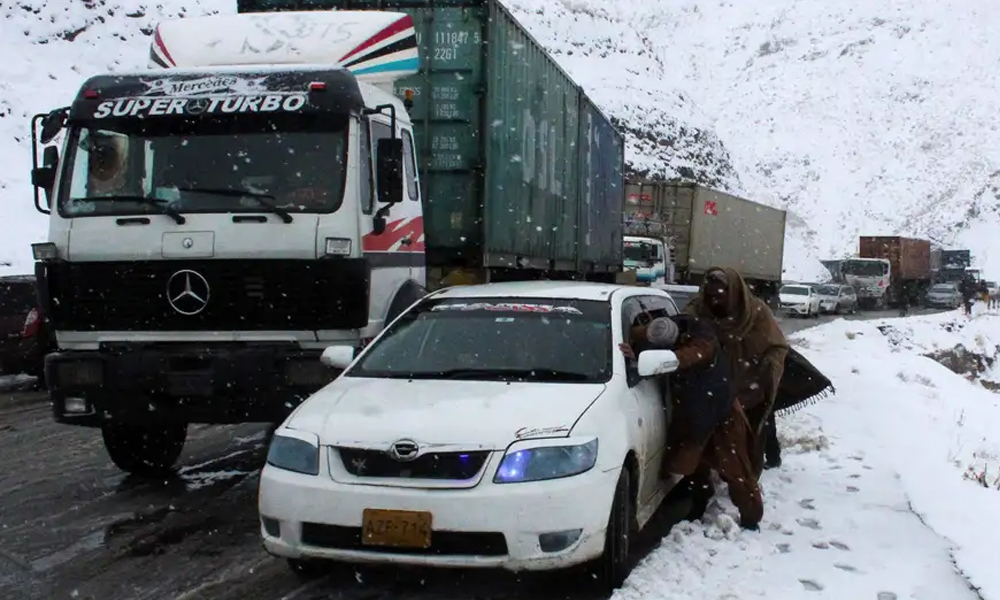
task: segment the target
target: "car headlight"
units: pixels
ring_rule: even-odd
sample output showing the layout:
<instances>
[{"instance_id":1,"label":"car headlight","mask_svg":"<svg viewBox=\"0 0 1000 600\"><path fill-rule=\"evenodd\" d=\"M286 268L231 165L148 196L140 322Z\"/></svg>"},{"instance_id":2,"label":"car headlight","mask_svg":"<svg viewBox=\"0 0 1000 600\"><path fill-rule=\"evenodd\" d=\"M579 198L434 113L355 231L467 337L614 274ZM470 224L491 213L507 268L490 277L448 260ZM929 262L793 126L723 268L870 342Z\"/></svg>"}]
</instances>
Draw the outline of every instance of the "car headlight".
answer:
<instances>
[{"instance_id":1,"label":"car headlight","mask_svg":"<svg viewBox=\"0 0 1000 600\"><path fill-rule=\"evenodd\" d=\"M586 443L577 445L548 446L531 448L508 450L495 474L494 483L509 483L539 481L574 476L590 470L596 463L598 448L598 439L596 438Z\"/></svg>"},{"instance_id":2,"label":"car headlight","mask_svg":"<svg viewBox=\"0 0 1000 600\"><path fill-rule=\"evenodd\" d=\"M286 430L279 434L277 432L273 437L267 454L267 464L280 469L310 475L319 475L319 439L316 435L298 431Z\"/></svg>"}]
</instances>

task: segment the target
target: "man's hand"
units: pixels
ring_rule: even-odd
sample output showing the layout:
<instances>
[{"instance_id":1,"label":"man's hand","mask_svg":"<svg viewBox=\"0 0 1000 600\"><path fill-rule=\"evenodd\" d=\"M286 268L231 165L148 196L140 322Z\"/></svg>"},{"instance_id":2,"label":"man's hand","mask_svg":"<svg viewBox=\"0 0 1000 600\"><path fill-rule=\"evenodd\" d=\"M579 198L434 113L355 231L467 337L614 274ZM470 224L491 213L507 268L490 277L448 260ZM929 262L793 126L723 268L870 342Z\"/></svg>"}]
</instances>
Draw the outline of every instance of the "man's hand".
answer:
<instances>
[{"instance_id":1,"label":"man's hand","mask_svg":"<svg viewBox=\"0 0 1000 600\"><path fill-rule=\"evenodd\" d=\"M631 345L623 342L619 344L619 348L625 358L631 360L635 360L636 356L634 351Z\"/></svg>"}]
</instances>

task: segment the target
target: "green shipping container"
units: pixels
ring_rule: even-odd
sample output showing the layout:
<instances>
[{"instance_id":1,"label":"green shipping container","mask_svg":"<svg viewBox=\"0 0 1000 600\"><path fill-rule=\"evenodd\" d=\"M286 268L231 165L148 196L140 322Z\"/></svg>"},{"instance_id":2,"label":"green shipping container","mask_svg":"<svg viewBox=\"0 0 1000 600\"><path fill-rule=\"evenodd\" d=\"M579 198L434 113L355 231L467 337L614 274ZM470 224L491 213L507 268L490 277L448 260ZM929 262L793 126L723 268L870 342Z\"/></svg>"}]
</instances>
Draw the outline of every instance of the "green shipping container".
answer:
<instances>
[{"instance_id":1,"label":"green shipping container","mask_svg":"<svg viewBox=\"0 0 1000 600\"><path fill-rule=\"evenodd\" d=\"M493 0L237 0L240 13L282 10L386 10L410 13L417 31L422 67L420 74L397 81L396 94L402 98L405 89L414 90L412 115L422 172L426 243L429 266L507 267L516 266L579 272L620 270L622 261L622 219L624 204L624 141L611 122L499 2Z\"/></svg>"}]
</instances>

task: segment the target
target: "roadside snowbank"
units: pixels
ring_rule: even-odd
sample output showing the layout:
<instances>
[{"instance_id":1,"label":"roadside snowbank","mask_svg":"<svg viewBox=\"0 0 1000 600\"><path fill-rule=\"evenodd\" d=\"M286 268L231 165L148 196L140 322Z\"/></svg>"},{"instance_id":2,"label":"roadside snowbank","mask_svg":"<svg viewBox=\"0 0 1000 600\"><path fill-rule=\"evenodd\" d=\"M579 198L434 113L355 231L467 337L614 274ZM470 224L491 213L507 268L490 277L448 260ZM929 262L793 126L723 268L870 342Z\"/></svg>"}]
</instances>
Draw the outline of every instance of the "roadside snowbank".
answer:
<instances>
[{"instance_id":1,"label":"roadside snowbank","mask_svg":"<svg viewBox=\"0 0 1000 600\"><path fill-rule=\"evenodd\" d=\"M737 513L727 500L720 502L714 514L700 523L680 525L635 571L625 587L614 596L621 600L648 598L847 598L970 598L1000 599L1000 577L991 543L1000 535L1000 492L965 479L967 467L989 464L994 474L1000 465L1000 397L923 355L928 351L972 344L994 347L1000 343L1000 316L982 314L969 321L956 311L932 316L872 321L837 321L791 336L792 342L834 382L838 394L778 422L785 448L783 468L766 472L763 481L767 513L760 533L741 532L733 520Z\"/></svg>"}]
</instances>

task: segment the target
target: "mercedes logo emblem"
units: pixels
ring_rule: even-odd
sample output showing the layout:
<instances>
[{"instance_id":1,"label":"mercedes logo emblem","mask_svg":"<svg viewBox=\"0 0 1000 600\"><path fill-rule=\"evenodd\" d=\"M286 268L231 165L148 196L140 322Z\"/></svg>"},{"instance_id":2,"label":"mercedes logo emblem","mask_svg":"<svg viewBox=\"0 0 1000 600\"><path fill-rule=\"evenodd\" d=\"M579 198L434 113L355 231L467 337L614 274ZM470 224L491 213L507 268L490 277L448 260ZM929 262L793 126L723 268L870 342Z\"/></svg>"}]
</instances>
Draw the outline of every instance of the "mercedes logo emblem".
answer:
<instances>
[{"instance_id":1,"label":"mercedes logo emblem","mask_svg":"<svg viewBox=\"0 0 1000 600\"><path fill-rule=\"evenodd\" d=\"M200 313L206 308L210 298L210 287L206 279L200 274L191 270L178 270L168 279L166 288L168 302L175 311L183 315L190 316Z\"/></svg>"},{"instance_id":2,"label":"mercedes logo emblem","mask_svg":"<svg viewBox=\"0 0 1000 600\"><path fill-rule=\"evenodd\" d=\"M411 440L403 439L393 443L389 450L389 455L394 459L401 462L407 462L415 460L418 456L419 452L419 447L417 443Z\"/></svg>"},{"instance_id":3,"label":"mercedes logo emblem","mask_svg":"<svg viewBox=\"0 0 1000 600\"><path fill-rule=\"evenodd\" d=\"M200 114L204 112L208 109L211 100L204 98L193 98L187 101L185 109L188 114Z\"/></svg>"}]
</instances>

